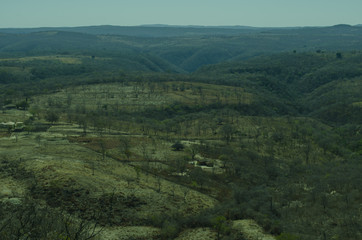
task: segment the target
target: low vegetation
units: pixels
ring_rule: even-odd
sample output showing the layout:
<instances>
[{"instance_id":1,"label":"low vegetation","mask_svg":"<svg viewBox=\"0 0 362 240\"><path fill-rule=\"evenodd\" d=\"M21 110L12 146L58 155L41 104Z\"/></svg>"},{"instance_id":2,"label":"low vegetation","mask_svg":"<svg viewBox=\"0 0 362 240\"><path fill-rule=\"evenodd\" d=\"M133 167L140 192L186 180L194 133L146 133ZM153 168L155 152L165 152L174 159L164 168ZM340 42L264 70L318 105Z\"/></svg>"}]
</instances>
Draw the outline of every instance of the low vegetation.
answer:
<instances>
[{"instance_id":1,"label":"low vegetation","mask_svg":"<svg viewBox=\"0 0 362 240\"><path fill-rule=\"evenodd\" d=\"M74 50L71 54L40 54L32 56L4 56L0 61L0 105L2 109L0 118L0 239L301 239L358 239L362 237L361 200L362 171L361 113L362 89L361 52L316 51L303 53L293 52L204 66L192 73L185 73L181 63L177 64L149 56L132 55L133 70L122 70L123 57L103 52L102 56L80 54Z\"/></svg>"}]
</instances>

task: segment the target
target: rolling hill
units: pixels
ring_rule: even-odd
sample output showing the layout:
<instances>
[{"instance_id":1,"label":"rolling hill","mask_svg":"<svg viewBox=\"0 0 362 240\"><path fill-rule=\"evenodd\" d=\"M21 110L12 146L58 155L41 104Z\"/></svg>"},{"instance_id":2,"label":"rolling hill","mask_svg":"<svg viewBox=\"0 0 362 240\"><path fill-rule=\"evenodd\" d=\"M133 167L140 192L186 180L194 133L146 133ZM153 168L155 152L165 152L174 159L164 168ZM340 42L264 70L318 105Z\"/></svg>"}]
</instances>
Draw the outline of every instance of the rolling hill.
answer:
<instances>
[{"instance_id":1,"label":"rolling hill","mask_svg":"<svg viewBox=\"0 0 362 240\"><path fill-rule=\"evenodd\" d=\"M201 239L256 239L264 236L269 239L332 239L349 240L362 239L362 218L360 208L362 176L362 78L361 27L338 25L325 28L266 29L235 27L222 28L151 26L124 28L108 26L62 29L4 30L0 35L0 211L0 239L26 238L39 239L169 239L187 239L191 236Z\"/></svg>"},{"instance_id":2,"label":"rolling hill","mask_svg":"<svg viewBox=\"0 0 362 240\"><path fill-rule=\"evenodd\" d=\"M317 51L340 51L361 50L362 28L348 25L339 25L331 27L281 28L269 28L217 27L177 27L165 26L161 27L153 26L128 27L104 26L69 28L10 29L0 29L1 36L0 41L0 53L36 54L43 53L56 53L70 51L87 52L95 54L124 52L139 53L145 53L159 57L185 71L192 72L204 65L217 63L232 60L243 60L262 55L296 51L300 52Z\"/></svg>"}]
</instances>

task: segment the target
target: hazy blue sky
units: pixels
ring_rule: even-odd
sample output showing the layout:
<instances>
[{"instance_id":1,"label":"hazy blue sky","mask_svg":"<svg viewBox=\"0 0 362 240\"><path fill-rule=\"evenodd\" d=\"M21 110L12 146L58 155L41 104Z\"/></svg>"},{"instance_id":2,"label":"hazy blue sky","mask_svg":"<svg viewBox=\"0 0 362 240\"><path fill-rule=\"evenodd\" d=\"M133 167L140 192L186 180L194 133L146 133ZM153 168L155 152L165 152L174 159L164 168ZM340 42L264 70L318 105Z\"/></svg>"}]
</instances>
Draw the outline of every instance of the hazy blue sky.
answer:
<instances>
[{"instance_id":1,"label":"hazy blue sky","mask_svg":"<svg viewBox=\"0 0 362 240\"><path fill-rule=\"evenodd\" d=\"M29 27L52 26L76 26L99 25L121 25L125 26L147 24L195 25L232 25L263 26L329 26L342 23L349 24L362 24L362 0L0 0L0 27Z\"/></svg>"}]
</instances>

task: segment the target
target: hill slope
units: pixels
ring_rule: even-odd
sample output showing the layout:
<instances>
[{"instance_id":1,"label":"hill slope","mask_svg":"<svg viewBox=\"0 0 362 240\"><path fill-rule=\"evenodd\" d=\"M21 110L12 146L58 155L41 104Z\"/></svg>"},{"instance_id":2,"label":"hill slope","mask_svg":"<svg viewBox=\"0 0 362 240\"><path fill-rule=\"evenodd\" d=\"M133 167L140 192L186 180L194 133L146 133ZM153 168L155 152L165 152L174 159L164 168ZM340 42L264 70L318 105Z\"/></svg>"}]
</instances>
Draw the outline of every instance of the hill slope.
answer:
<instances>
[{"instance_id":1,"label":"hill slope","mask_svg":"<svg viewBox=\"0 0 362 240\"><path fill-rule=\"evenodd\" d=\"M343 25L339 26L316 28L237 28L181 27L152 27L148 26L132 27L103 26L70 28L11 29L0 29L1 36L0 41L0 53L19 53L36 54L40 52L58 52L71 50L93 52L105 51L111 53L128 51L145 52L151 55L157 56L186 71L193 71L206 64L213 64L228 60L247 59L255 56L290 51L318 51L323 50L334 51L361 50L362 28Z\"/></svg>"},{"instance_id":2,"label":"hill slope","mask_svg":"<svg viewBox=\"0 0 362 240\"><path fill-rule=\"evenodd\" d=\"M266 99L265 103L272 107L276 108L279 114L310 114L326 121L344 123L350 122L361 123L362 119L359 106L362 98L362 76L361 53L346 53L340 58L339 54L331 53L313 53L297 54L289 53L257 58L249 61L237 62L230 62L202 67L198 71L194 73L194 77L209 83L238 86L243 87L259 96L259 99Z\"/></svg>"}]
</instances>

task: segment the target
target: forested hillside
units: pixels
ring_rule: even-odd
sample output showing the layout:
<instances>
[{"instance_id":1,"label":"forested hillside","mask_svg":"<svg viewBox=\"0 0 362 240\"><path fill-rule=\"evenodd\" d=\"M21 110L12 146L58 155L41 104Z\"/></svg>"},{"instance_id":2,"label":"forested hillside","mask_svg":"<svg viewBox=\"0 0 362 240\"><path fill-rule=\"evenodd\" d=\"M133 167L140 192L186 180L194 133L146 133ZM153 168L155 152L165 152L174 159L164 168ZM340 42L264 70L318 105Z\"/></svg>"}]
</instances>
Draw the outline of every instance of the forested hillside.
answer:
<instances>
[{"instance_id":1,"label":"forested hillside","mask_svg":"<svg viewBox=\"0 0 362 240\"><path fill-rule=\"evenodd\" d=\"M338 51L344 51L361 50L362 27L343 25L339 25L331 27L292 28L250 28L244 27L226 28L188 27L172 27L168 26L160 27L114 27L110 26L66 28L12 29L0 29L1 36L0 41L0 53L5 54L31 55L48 54L63 54L70 51L82 54L99 55L121 53L131 55L147 53L151 56L156 56L185 71L194 71L203 65L218 63L229 60L244 60L252 57L281 52Z\"/></svg>"},{"instance_id":2,"label":"forested hillside","mask_svg":"<svg viewBox=\"0 0 362 240\"><path fill-rule=\"evenodd\" d=\"M77 239L184 239L191 235L212 239L256 239L261 236L282 240L339 239L353 240L362 238L361 194L362 178L362 77L361 28L342 25L328 28L262 29L237 28L225 29L206 29L197 35L193 29L160 27L154 32L135 28L125 36L115 35L120 29L99 27L65 32L54 29L38 32L19 30L6 30L0 37L0 176L0 237L6 239ZM250 233L253 220L263 228L254 235Z\"/></svg>"},{"instance_id":3,"label":"forested hillside","mask_svg":"<svg viewBox=\"0 0 362 240\"><path fill-rule=\"evenodd\" d=\"M194 75L206 82L217 84L248 87L250 91L254 91L265 97L272 107L273 101L269 98L274 97L276 106L273 109L283 114L295 114L295 113L317 117L327 122L342 123L360 123L362 120L358 105L361 100L361 82L362 70L361 53L357 52L348 52L344 53L338 52L318 52L316 53L304 53L300 54L292 53L282 54L256 58L250 61L238 62L230 62L217 65L206 66L198 70Z\"/></svg>"}]
</instances>

